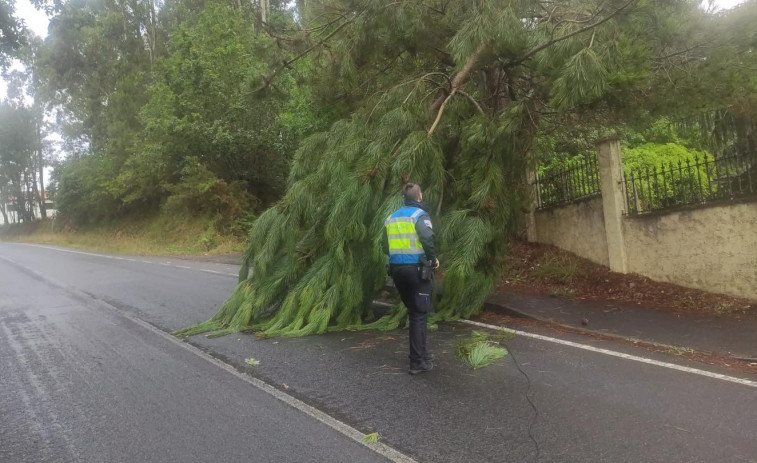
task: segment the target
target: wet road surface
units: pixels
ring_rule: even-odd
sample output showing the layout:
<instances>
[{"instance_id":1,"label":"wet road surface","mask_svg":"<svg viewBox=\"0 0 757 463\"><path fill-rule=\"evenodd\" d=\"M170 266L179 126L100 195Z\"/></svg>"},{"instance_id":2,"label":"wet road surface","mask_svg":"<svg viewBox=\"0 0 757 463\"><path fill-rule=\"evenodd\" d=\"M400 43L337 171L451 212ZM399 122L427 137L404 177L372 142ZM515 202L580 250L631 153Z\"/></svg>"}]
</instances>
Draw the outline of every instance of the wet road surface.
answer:
<instances>
[{"instance_id":1,"label":"wet road surface","mask_svg":"<svg viewBox=\"0 0 757 463\"><path fill-rule=\"evenodd\" d=\"M304 461L381 462L386 459L197 356L115 313L71 295L0 260L0 459L3 463L24 462L110 462L225 461L296 462Z\"/></svg>"},{"instance_id":2,"label":"wet road surface","mask_svg":"<svg viewBox=\"0 0 757 463\"><path fill-rule=\"evenodd\" d=\"M207 319L235 286L235 267L182 261L177 269L170 260L154 258L124 260L39 247L0 243L0 461L381 461L381 457L191 353L119 315L119 311L168 331ZM454 342L470 333L470 327L451 323L430 334L430 346L438 358L433 372L413 378L405 373L407 333L336 333L308 338L259 340L250 335L232 335L214 339L197 336L188 341L226 362L322 410L364 432L379 432L384 442L421 462L534 461L575 462L668 462L757 461L757 389L741 385L521 337L507 343L512 354L491 367L473 373L454 358ZM583 343L671 361L681 360L607 342L563 335ZM244 364L246 356L261 360L254 370ZM117 310L104 310L97 301L104 301ZM516 357L523 373L512 362Z\"/></svg>"}]
</instances>

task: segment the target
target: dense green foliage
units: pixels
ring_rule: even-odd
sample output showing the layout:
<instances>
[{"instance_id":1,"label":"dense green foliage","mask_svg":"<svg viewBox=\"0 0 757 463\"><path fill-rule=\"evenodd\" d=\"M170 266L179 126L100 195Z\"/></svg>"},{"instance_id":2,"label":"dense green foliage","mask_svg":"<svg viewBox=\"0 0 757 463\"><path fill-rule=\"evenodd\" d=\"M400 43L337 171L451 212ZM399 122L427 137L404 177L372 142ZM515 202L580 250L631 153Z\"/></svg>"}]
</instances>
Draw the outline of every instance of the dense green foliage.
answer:
<instances>
[{"instance_id":1,"label":"dense green foliage","mask_svg":"<svg viewBox=\"0 0 757 463\"><path fill-rule=\"evenodd\" d=\"M551 12L537 2L447 2L435 8L402 1L389 8L367 2L322 2L338 10L349 32L334 40L329 52L337 56L320 71L332 80L332 86L322 90L325 99L347 94L354 109L350 117L334 125L330 131L307 138L295 156L285 197L253 224L246 262L251 270L213 320L181 333L185 335L214 329L223 332L250 329L268 335L302 335L365 325L370 318L371 297L384 281L379 239L382 221L399 203L396 194L402 182L412 178L425 186L429 204L437 211L445 279L445 296L436 311L436 320L468 316L478 311L499 277L505 246L520 203L520 187L528 153L555 127L573 119L597 130L596 114L612 114L614 122L648 115L627 102L639 88L647 90L661 84L655 71L656 57L663 54L670 13L675 13L685 22L702 20L697 8L685 2L669 6L617 2L603 7L562 2ZM400 310L366 326L392 329L404 320Z\"/></svg>"},{"instance_id":2,"label":"dense green foliage","mask_svg":"<svg viewBox=\"0 0 757 463\"><path fill-rule=\"evenodd\" d=\"M659 197L670 197L681 191L702 191L715 188L711 183L716 173L712 155L708 151L699 150L683 145L684 140L668 125L664 132L645 136L632 133L626 138L632 140L641 140L652 139L660 142L646 142L636 146L625 142L622 151L624 174L631 185L637 180L643 179L645 185L659 183L658 191L645 191L646 200L651 202L648 206L659 205ZM550 205L592 194L599 194L599 178L596 153L587 148L584 152L577 154L560 153L540 163L538 168L540 205Z\"/></svg>"},{"instance_id":3,"label":"dense green foliage","mask_svg":"<svg viewBox=\"0 0 757 463\"><path fill-rule=\"evenodd\" d=\"M278 46L275 38L262 29L253 7L215 2L167 2L157 14L152 3L137 1L126 3L68 1L51 22L50 35L39 55L47 77L46 87L51 107L55 107L70 156L57 168L59 214L79 224L107 220L137 212L148 213L163 207L168 214L181 208L214 218L216 225L226 226L248 213L265 207L282 195L291 155L301 137L328 122L328 116L316 115L308 106L306 89L295 89L295 74L277 80L277 88L264 92L257 91L273 64L287 57L287 51ZM292 15L272 5L278 27L294 27Z\"/></svg>"},{"instance_id":4,"label":"dense green foliage","mask_svg":"<svg viewBox=\"0 0 757 463\"><path fill-rule=\"evenodd\" d=\"M386 278L379 240L384 218L399 204L398 189L408 179L422 184L437 230L446 290L435 319L466 317L478 311L501 275L502 261L525 199L524 174L529 164L544 158L572 158L593 149L594 139L612 130L640 134L632 146L640 146L640 161L672 142L702 150L712 137L731 147L750 144L751 109L742 103L757 94L752 68L755 35L735 33L736 25L753 31L757 9L753 0L737 15L712 16L699 9L699 1L591 0L440 0L418 1L336 0L225 2L214 0L168 0L158 9L150 0L71 0L56 5L48 39L33 53L39 99L54 113L69 156L56 170L58 207L62 215L76 222L96 222L145 211L169 213L193 211L214 218L219 226L231 226L239 216L255 213L239 287L211 321L183 332L255 330L266 335L303 335L353 327L393 328L405 321L402 307L376 321L369 305ZM682 140L658 139L649 129L667 116Z\"/></svg>"},{"instance_id":5,"label":"dense green foliage","mask_svg":"<svg viewBox=\"0 0 757 463\"><path fill-rule=\"evenodd\" d=\"M14 11L13 4L10 0L0 0L0 70L8 66L9 58L16 49L20 46L21 30L18 20L13 15Z\"/></svg>"},{"instance_id":6,"label":"dense green foliage","mask_svg":"<svg viewBox=\"0 0 757 463\"><path fill-rule=\"evenodd\" d=\"M692 150L675 143L647 143L634 148L623 150L623 161L629 194L637 203L635 210L648 210L661 207L667 201L674 203L679 202L676 197L684 197L689 194L702 196L704 192L717 188L713 183L716 167L713 161L714 157L707 152Z\"/></svg>"},{"instance_id":7,"label":"dense green foliage","mask_svg":"<svg viewBox=\"0 0 757 463\"><path fill-rule=\"evenodd\" d=\"M636 147L623 150L623 162L626 175L639 174L673 166L692 164L712 160L712 156L706 152L689 149L679 144L671 143L660 144L656 143L647 143Z\"/></svg>"},{"instance_id":8,"label":"dense green foliage","mask_svg":"<svg viewBox=\"0 0 757 463\"><path fill-rule=\"evenodd\" d=\"M35 199L31 194L32 186L35 181L35 162L34 150L36 146L36 134L33 114L29 109L6 103L0 103L0 169L0 211L6 224L14 219L21 221L30 221L33 216L33 207ZM16 214L10 214L12 209Z\"/></svg>"},{"instance_id":9,"label":"dense green foliage","mask_svg":"<svg viewBox=\"0 0 757 463\"><path fill-rule=\"evenodd\" d=\"M110 193L124 202L157 203L168 194L193 188L207 190L206 184L222 182L229 185L229 198L218 199L239 201L245 210L256 197L267 204L280 196L286 176L288 153L293 150L293 138L288 132L282 137L282 126L276 123L277 115L282 112L287 101L283 98L257 98L252 92L266 70L266 55L275 52L275 43L268 35L255 34L253 26L229 6L210 4L194 18L178 27L167 43L168 56L160 64L155 81L149 90L149 100L141 110L145 138L110 186ZM196 197L196 206L214 208L225 214L240 214L239 207L224 207L210 198L203 206L203 197Z\"/></svg>"},{"instance_id":10,"label":"dense green foliage","mask_svg":"<svg viewBox=\"0 0 757 463\"><path fill-rule=\"evenodd\" d=\"M5 223L12 222L27 222L47 216L45 183L43 171L48 162L49 146L43 141L45 129L43 98L38 98L38 91L42 86L37 59L38 52L42 42L34 35L22 34L13 56L24 65L21 69L7 69L3 74L7 85L6 100L3 104L3 134L0 138L0 150L4 151L4 156L0 160L0 205ZM32 103L27 103L30 98Z\"/></svg>"}]
</instances>

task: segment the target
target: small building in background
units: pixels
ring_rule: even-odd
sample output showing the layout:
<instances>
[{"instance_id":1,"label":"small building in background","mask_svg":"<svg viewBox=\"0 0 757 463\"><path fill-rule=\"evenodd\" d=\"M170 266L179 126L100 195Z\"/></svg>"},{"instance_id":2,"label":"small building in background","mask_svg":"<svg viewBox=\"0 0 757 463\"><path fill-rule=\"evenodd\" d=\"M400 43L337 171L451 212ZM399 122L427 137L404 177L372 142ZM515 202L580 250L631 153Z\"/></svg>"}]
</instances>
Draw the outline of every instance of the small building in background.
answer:
<instances>
[{"instance_id":1,"label":"small building in background","mask_svg":"<svg viewBox=\"0 0 757 463\"><path fill-rule=\"evenodd\" d=\"M16 197L10 197L6 202L0 202L0 209L3 209L5 213L0 212L0 226L9 223L19 223L21 220L17 203ZM51 218L56 215L55 202L48 197L46 197L45 202L47 218ZM34 204L33 211L34 220L39 220L41 217L41 212L38 204ZM7 223L5 218L7 215Z\"/></svg>"}]
</instances>

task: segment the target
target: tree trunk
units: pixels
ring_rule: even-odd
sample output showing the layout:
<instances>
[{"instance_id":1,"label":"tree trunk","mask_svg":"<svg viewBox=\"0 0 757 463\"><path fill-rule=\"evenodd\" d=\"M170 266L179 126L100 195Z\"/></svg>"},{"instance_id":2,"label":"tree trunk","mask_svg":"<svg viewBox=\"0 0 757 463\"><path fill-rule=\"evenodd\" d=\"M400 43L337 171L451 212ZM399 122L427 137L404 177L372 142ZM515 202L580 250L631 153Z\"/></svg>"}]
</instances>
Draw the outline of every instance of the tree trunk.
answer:
<instances>
[{"instance_id":1,"label":"tree trunk","mask_svg":"<svg viewBox=\"0 0 757 463\"><path fill-rule=\"evenodd\" d=\"M297 0L296 4L297 6L297 11L298 19L302 27L306 27L306 22L305 13L307 6L306 0Z\"/></svg>"},{"instance_id":2,"label":"tree trunk","mask_svg":"<svg viewBox=\"0 0 757 463\"><path fill-rule=\"evenodd\" d=\"M24 193L23 197L25 201L25 222L31 222L35 219L34 208L33 208L36 195L36 177L34 174L34 168L31 169L27 169L24 175Z\"/></svg>"},{"instance_id":3,"label":"tree trunk","mask_svg":"<svg viewBox=\"0 0 757 463\"><path fill-rule=\"evenodd\" d=\"M15 212L15 219L14 223L25 222L27 217L26 210L26 201L25 201L23 188L24 182L24 175L20 174L17 179L17 182L14 186L15 206L14 204Z\"/></svg>"},{"instance_id":4,"label":"tree trunk","mask_svg":"<svg viewBox=\"0 0 757 463\"><path fill-rule=\"evenodd\" d=\"M156 57L157 34L156 30L157 18L154 0L148 0L150 9L149 26L148 38L150 66L151 74L153 71L154 61Z\"/></svg>"},{"instance_id":5,"label":"tree trunk","mask_svg":"<svg viewBox=\"0 0 757 463\"><path fill-rule=\"evenodd\" d=\"M34 213L34 201L36 200L39 206L41 212L43 201L38 189L35 169L32 167L30 170L31 195L29 195L29 202L30 210L34 219L36 216Z\"/></svg>"},{"instance_id":6,"label":"tree trunk","mask_svg":"<svg viewBox=\"0 0 757 463\"><path fill-rule=\"evenodd\" d=\"M3 200L3 202L0 202L0 212L2 215L4 222L4 224L10 224L8 216L6 212L6 204Z\"/></svg>"},{"instance_id":7,"label":"tree trunk","mask_svg":"<svg viewBox=\"0 0 757 463\"><path fill-rule=\"evenodd\" d=\"M36 125L37 133L37 152L39 172L39 196L40 214L42 219L47 219L46 203L44 179L44 160L42 146L40 122L38 120Z\"/></svg>"},{"instance_id":8,"label":"tree trunk","mask_svg":"<svg viewBox=\"0 0 757 463\"><path fill-rule=\"evenodd\" d=\"M22 176L22 181L20 184L19 199L20 197L19 203L21 204L22 216L22 222L27 223L31 221L29 216L30 200L28 192L29 192L29 186L28 173L26 170Z\"/></svg>"},{"instance_id":9,"label":"tree trunk","mask_svg":"<svg viewBox=\"0 0 757 463\"><path fill-rule=\"evenodd\" d=\"M268 21L268 19L270 7L270 0L260 0L260 8L261 20L265 25Z\"/></svg>"}]
</instances>

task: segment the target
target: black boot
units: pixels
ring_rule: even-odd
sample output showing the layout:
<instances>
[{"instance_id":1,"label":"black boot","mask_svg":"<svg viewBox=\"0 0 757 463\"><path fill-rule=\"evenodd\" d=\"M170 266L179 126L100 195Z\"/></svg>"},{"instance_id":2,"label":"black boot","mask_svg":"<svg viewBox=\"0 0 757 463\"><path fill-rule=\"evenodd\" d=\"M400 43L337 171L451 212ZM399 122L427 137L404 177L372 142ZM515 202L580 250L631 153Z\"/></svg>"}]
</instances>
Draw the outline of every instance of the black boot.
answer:
<instances>
[{"instance_id":1,"label":"black boot","mask_svg":"<svg viewBox=\"0 0 757 463\"><path fill-rule=\"evenodd\" d=\"M429 360L422 360L419 364L415 365L411 365L408 373L412 375L416 375L425 372L433 370L433 362Z\"/></svg>"}]
</instances>

